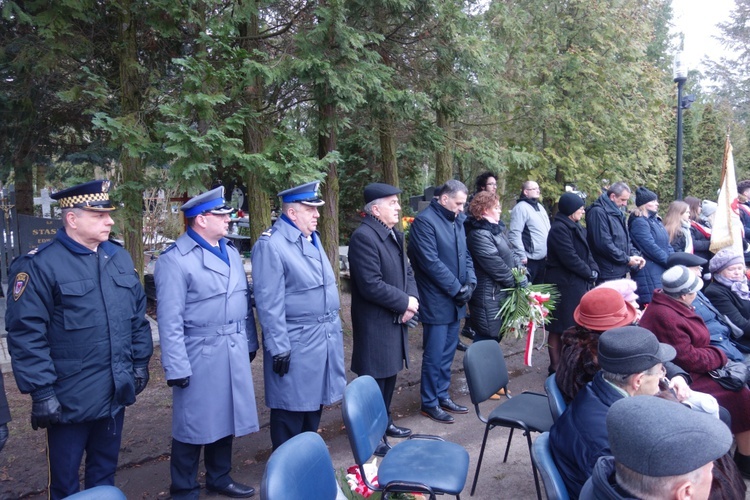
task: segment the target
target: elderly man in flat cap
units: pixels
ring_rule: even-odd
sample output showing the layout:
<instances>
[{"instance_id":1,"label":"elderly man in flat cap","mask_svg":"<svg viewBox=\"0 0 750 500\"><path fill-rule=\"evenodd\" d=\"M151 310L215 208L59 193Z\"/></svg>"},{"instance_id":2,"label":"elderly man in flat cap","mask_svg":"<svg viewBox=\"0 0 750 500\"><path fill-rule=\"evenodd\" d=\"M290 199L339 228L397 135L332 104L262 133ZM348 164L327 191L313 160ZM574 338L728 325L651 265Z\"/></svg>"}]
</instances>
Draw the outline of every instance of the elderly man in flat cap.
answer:
<instances>
[{"instance_id":1,"label":"elderly man in flat cap","mask_svg":"<svg viewBox=\"0 0 750 500\"><path fill-rule=\"evenodd\" d=\"M19 389L32 397L31 424L34 429L46 428L49 475L49 499L65 498L79 491L79 467L85 451L85 489L114 483L124 419L124 407L133 404L149 380L148 364L153 351L150 326L145 317L146 297L130 255L118 244L108 239L114 222L110 214L115 209L109 201L109 181L97 180L69 188L52 195L62 210L62 226L53 240L14 261L11 267L6 316L6 326L14 376Z\"/></svg>"},{"instance_id":2,"label":"elderly man in flat cap","mask_svg":"<svg viewBox=\"0 0 750 500\"><path fill-rule=\"evenodd\" d=\"M637 499L680 500L684 499L707 500L711 491L713 462L727 453L732 445L732 436L727 426L719 420L707 414L691 410L675 402L656 397L638 396L619 400L612 405L606 417L607 434L612 456L600 457L595 466L592 477L584 484L579 498L583 500L606 499Z\"/></svg>"},{"instance_id":3,"label":"elderly man in flat cap","mask_svg":"<svg viewBox=\"0 0 750 500\"><path fill-rule=\"evenodd\" d=\"M625 326L608 330L600 335L598 347L598 359L601 369L585 387L580 390L572 402L550 430L550 445L553 457L572 498L577 498L584 483L589 477L598 458L610 454L605 425L605 417L611 405L617 400L638 395L656 395L659 391L659 383L666 373L664 363L671 361L676 355L675 349L669 345L660 343L652 332L636 326ZM681 384L685 383L682 377L674 377Z\"/></svg>"},{"instance_id":4,"label":"elderly man in flat cap","mask_svg":"<svg viewBox=\"0 0 750 500\"><path fill-rule=\"evenodd\" d=\"M385 435L389 437L404 438L412 434L410 429L396 426L390 416L390 405L396 384L397 374L408 362L408 324L414 320L419 308L418 292L411 267L406 256L403 234L394 229L400 221L400 206L398 196L401 190L388 184L372 183L364 188L365 216L360 226L352 233L348 253L352 283L352 295L353 349L351 370L358 375L370 375L378 382L389 416L389 424ZM375 454L382 456L388 451L387 438L377 448Z\"/></svg>"},{"instance_id":5,"label":"elderly man in flat cap","mask_svg":"<svg viewBox=\"0 0 750 500\"><path fill-rule=\"evenodd\" d=\"M317 432L323 406L341 401L346 383L343 348L343 337L339 314L340 304L336 277L316 230L319 215L318 208L325 203L318 195L319 182L315 181L280 192L282 203L281 215L272 227L261 235L252 250L253 285L257 311L263 334L265 401L271 410L270 425L271 438L274 450L297 434L308 431Z\"/></svg>"},{"instance_id":6,"label":"elderly man in flat cap","mask_svg":"<svg viewBox=\"0 0 750 500\"><path fill-rule=\"evenodd\" d=\"M248 282L239 253L226 236L231 210L224 201L224 188L220 186L188 200L181 208L187 220L188 230L158 257L155 269L155 278L158 308L157 312L163 364L167 383L173 390L172 452L171 457L171 494L174 499L198 499L201 485L197 481L200 452L203 447L206 472L206 489L229 497L244 498L254 495L254 488L234 481L230 476L233 438L257 431L259 427L250 365L258 348L257 333L249 296Z\"/></svg>"}]
</instances>

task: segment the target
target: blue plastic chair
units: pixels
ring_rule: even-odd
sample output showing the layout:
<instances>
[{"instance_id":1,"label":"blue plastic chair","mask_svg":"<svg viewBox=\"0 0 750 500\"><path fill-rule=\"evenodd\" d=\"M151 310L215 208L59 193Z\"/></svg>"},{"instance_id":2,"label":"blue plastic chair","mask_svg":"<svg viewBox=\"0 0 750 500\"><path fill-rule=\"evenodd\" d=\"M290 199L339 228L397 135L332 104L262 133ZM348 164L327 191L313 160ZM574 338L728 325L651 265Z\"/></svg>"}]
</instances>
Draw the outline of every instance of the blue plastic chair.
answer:
<instances>
[{"instance_id":1,"label":"blue plastic chair","mask_svg":"<svg viewBox=\"0 0 750 500\"><path fill-rule=\"evenodd\" d=\"M509 450L514 430L521 429L526 437L530 456L532 447L531 432L548 432L553 422L547 395L531 392L525 392L515 396L495 407L487 417L483 416L479 405L503 388L508 395L509 375L502 350L497 342L491 341L473 342L464 355L464 368L471 399L479 419L485 423L485 430L471 492L474 494L488 437L489 431L496 427L504 427L510 429L503 462L507 462ZM532 467L538 499L541 500L541 492L536 469L532 463Z\"/></svg>"},{"instance_id":2,"label":"blue plastic chair","mask_svg":"<svg viewBox=\"0 0 750 500\"><path fill-rule=\"evenodd\" d=\"M266 465L261 484L260 492L261 498L268 500L281 500L293 498L314 498L322 500L335 500L340 491L329 452L323 440L316 432L305 432L294 437L283 444L273 452Z\"/></svg>"},{"instance_id":3,"label":"blue plastic chair","mask_svg":"<svg viewBox=\"0 0 750 500\"><path fill-rule=\"evenodd\" d=\"M552 456L549 443L549 432L543 432L534 442L532 448L532 459L535 466L538 469L542 479L548 500L569 500L569 494Z\"/></svg>"},{"instance_id":4,"label":"blue plastic chair","mask_svg":"<svg viewBox=\"0 0 750 500\"><path fill-rule=\"evenodd\" d=\"M378 487L373 486L364 478L365 484L373 490L382 491L384 498L390 492L422 492L428 494L430 499L434 499L436 494L446 494L455 495L458 499L467 479L469 460L469 454L463 447L455 443L447 442L436 436L413 435L411 438L396 445L381 460L378 469ZM343 419L356 464L363 470L363 466L370 458L385 432L388 424L388 418L381 392L375 380L369 376L360 376L351 382L345 389L342 407Z\"/></svg>"},{"instance_id":5,"label":"blue plastic chair","mask_svg":"<svg viewBox=\"0 0 750 500\"><path fill-rule=\"evenodd\" d=\"M556 381L555 374L553 373L545 380L545 390L548 397L552 418L555 423L566 409L567 405Z\"/></svg>"},{"instance_id":6,"label":"blue plastic chair","mask_svg":"<svg viewBox=\"0 0 750 500\"><path fill-rule=\"evenodd\" d=\"M125 495L118 487L105 485L103 486L99 486L84 490L67 497L66 500L127 500Z\"/></svg>"}]
</instances>

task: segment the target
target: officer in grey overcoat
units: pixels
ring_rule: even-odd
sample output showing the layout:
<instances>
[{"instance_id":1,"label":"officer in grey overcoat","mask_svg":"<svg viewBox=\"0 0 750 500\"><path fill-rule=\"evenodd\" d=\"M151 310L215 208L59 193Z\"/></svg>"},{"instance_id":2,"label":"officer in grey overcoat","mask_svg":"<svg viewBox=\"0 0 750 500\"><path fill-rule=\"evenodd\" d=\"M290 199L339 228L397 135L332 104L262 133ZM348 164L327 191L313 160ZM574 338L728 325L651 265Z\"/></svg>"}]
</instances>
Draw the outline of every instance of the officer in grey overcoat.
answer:
<instances>
[{"instance_id":1,"label":"officer in grey overcoat","mask_svg":"<svg viewBox=\"0 0 750 500\"><path fill-rule=\"evenodd\" d=\"M249 305L249 289L241 258L232 244L225 238L232 208L225 205L223 187L219 187L191 199L181 207L188 222L188 230L160 255L156 263L157 314L163 366L168 385L173 387L173 407L171 473L171 491L173 498L199 498L200 486L196 479L201 448L205 447L206 489L231 497L242 498L254 495L254 488L233 481L230 475L233 436L240 436L257 431L259 427L250 364L258 348L257 334L252 309Z\"/></svg>"},{"instance_id":2,"label":"officer in grey overcoat","mask_svg":"<svg viewBox=\"0 0 750 500\"><path fill-rule=\"evenodd\" d=\"M271 228L262 234L252 249L253 286L257 312L263 335L265 398L267 406L271 409L270 430L274 449L296 435L306 431L317 431L324 405L330 405L342 399L346 382L344 364L342 329L339 316L340 303L335 275L315 229L319 216L318 207L325 203L317 194L318 182L312 182L278 193L282 200L282 214Z\"/></svg>"}]
</instances>

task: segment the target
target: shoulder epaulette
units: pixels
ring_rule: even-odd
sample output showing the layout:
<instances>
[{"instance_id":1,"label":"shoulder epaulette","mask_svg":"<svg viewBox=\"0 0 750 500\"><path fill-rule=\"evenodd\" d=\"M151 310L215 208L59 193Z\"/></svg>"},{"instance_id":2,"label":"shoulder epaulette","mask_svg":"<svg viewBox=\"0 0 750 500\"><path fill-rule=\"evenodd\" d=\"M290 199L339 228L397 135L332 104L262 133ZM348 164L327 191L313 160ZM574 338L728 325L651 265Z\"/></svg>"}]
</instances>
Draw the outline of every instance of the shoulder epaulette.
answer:
<instances>
[{"instance_id":1,"label":"shoulder epaulette","mask_svg":"<svg viewBox=\"0 0 750 500\"><path fill-rule=\"evenodd\" d=\"M176 244L174 243L171 244L171 245L160 253L161 255L165 254L175 248L176 248Z\"/></svg>"},{"instance_id":2,"label":"shoulder epaulette","mask_svg":"<svg viewBox=\"0 0 750 500\"><path fill-rule=\"evenodd\" d=\"M270 237L273 233L277 230L275 226L271 226L271 227L264 231L261 235L262 236Z\"/></svg>"},{"instance_id":3,"label":"shoulder epaulette","mask_svg":"<svg viewBox=\"0 0 750 500\"><path fill-rule=\"evenodd\" d=\"M34 248L27 253L28 256L34 256L48 247L55 241L51 240L35 248Z\"/></svg>"}]
</instances>

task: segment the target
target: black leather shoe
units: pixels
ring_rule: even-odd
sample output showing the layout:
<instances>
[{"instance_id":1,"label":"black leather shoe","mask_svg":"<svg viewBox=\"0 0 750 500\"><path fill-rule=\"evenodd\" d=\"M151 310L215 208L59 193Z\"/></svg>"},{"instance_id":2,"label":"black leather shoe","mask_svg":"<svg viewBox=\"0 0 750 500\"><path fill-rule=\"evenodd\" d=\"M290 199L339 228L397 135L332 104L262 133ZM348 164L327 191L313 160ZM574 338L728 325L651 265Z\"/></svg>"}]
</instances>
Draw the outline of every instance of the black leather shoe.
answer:
<instances>
[{"instance_id":1,"label":"black leather shoe","mask_svg":"<svg viewBox=\"0 0 750 500\"><path fill-rule=\"evenodd\" d=\"M461 335L471 340L474 340L476 333L470 326L466 325L465 325L461 331Z\"/></svg>"},{"instance_id":2,"label":"black leather shoe","mask_svg":"<svg viewBox=\"0 0 750 500\"><path fill-rule=\"evenodd\" d=\"M457 350L463 352L465 352L468 348L469 347L465 344L460 340L459 339L457 346Z\"/></svg>"},{"instance_id":3,"label":"black leather shoe","mask_svg":"<svg viewBox=\"0 0 750 500\"><path fill-rule=\"evenodd\" d=\"M211 492L233 498L245 498L252 497L255 493L255 489L250 486L235 482L232 482L225 486L220 488L209 487L207 484L206 489Z\"/></svg>"},{"instance_id":4,"label":"black leather shoe","mask_svg":"<svg viewBox=\"0 0 750 500\"><path fill-rule=\"evenodd\" d=\"M426 416L437 422L441 423L450 424L454 423L454 418L448 414L439 407L427 407L421 406L421 413Z\"/></svg>"},{"instance_id":5,"label":"black leather shoe","mask_svg":"<svg viewBox=\"0 0 750 500\"><path fill-rule=\"evenodd\" d=\"M439 400L439 406L444 410L453 413L460 414L464 414L468 413L468 408L464 406L459 405L452 400L453 399L447 398L449 399Z\"/></svg>"},{"instance_id":6,"label":"black leather shoe","mask_svg":"<svg viewBox=\"0 0 750 500\"><path fill-rule=\"evenodd\" d=\"M380 442L373 453L376 456L380 457L384 457L388 452L391 448L391 446L381 440Z\"/></svg>"},{"instance_id":7,"label":"black leather shoe","mask_svg":"<svg viewBox=\"0 0 750 500\"><path fill-rule=\"evenodd\" d=\"M409 437L413 432L409 429L404 427L400 427L390 423L386 430L386 436L390 437L399 438L404 438Z\"/></svg>"}]
</instances>

